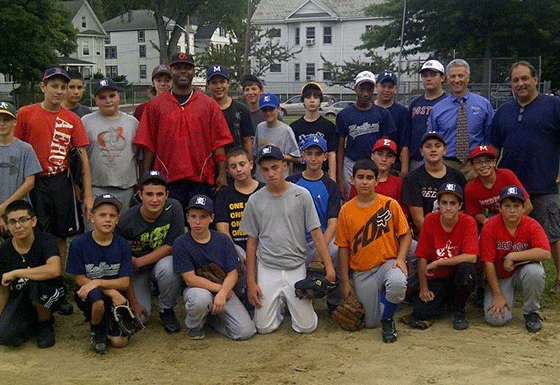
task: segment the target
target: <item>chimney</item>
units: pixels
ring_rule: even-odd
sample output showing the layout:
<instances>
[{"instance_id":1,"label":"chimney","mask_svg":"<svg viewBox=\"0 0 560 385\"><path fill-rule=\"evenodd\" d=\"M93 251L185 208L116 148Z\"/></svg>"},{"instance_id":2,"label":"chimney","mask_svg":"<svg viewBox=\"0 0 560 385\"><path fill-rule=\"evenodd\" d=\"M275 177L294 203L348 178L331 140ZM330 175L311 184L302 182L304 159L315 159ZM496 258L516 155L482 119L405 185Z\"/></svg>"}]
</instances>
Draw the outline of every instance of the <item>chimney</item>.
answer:
<instances>
[{"instance_id":1,"label":"chimney","mask_svg":"<svg viewBox=\"0 0 560 385\"><path fill-rule=\"evenodd\" d=\"M128 13L128 22L132 22L132 18L133 14L132 10L129 10Z\"/></svg>"}]
</instances>

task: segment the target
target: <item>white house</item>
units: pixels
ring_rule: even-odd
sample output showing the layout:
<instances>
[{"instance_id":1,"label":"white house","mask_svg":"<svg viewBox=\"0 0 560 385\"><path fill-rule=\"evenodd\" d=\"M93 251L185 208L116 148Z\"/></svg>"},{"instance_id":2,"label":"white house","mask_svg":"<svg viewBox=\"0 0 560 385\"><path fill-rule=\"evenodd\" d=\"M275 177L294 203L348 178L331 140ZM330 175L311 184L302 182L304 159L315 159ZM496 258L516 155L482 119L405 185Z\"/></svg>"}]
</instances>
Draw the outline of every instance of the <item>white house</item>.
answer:
<instances>
[{"instance_id":1,"label":"white house","mask_svg":"<svg viewBox=\"0 0 560 385\"><path fill-rule=\"evenodd\" d=\"M103 26L109 35L105 42L105 68L104 73L108 76L113 78L120 75L126 75L128 81L137 84L151 84L151 70L159 64L159 53L155 47L159 45L157 27L152 10L131 10L104 23ZM187 48L186 32L182 32L177 47L180 52L186 52ZM189 28L188 48L190 53L194 54L194 31L193 27ZM164 21L168 24L166 28L170 35L175 25L174 21L164 17Z\"/></svg>"},{"instance_id":2,"label":"white house","mask_svg":"<svg viewBox=\"0 0 560 385\"><path fill-rule=\"evenodd\" d=\"M230 40L231 41L235 42L236 40L229 32L222 28L215 25L204 24L206 25L198 25L196 30L195 41L195 54L198 55L208 50L211 45L218 45L222 46L225 45L230 44ZM194 24L197 22L193 20Z\"/></svg>"},{"instance_id":3,"label":"white house","mask_svg":"<svg viewBox=\"0 0 560 385\"><path fill-rule=\"evenodd\" d=\"M267 30L272 29L276 31L274 39L281 44L301 52L291 61L273 65L263 77L266 83L267 91L290 95L299 93L303 84L311 80L322 82L329 79L330 74L322 70L323 64L320 54L329 61L341 64L354 58L365 60L364 51L353 49L362 43L360 36L374 25L378 25L387 22L382 19L364 15L364 9L374 3L381 3L383 0L261 0L252 18L252 22ZM325 92L336 94L347 91L338 86L325 88Z\"/></svg>"}]
</instances>

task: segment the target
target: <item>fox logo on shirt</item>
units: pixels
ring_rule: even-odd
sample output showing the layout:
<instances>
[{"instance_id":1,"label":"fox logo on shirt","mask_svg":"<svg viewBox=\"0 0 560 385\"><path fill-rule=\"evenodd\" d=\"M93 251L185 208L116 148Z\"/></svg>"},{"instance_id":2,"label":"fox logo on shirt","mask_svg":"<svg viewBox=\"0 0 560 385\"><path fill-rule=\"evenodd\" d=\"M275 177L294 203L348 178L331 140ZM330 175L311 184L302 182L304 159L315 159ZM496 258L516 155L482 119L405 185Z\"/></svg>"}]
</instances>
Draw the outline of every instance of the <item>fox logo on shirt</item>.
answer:
<instances>
[{"instance_id":1,"label":"fox logo on shirt","mask_svg":"<svg viewBox=\"0 0 560 385\"><path fill-rule=\"evenodd\" d=\"M376 212L366 223L362 228L357 231L352 241L352 250L355 255L360 249L366 247L384 234L390 232L389 221L394 217L389 209L391 202L387 202L385 206Z\"/></svg>"}]
</instances>

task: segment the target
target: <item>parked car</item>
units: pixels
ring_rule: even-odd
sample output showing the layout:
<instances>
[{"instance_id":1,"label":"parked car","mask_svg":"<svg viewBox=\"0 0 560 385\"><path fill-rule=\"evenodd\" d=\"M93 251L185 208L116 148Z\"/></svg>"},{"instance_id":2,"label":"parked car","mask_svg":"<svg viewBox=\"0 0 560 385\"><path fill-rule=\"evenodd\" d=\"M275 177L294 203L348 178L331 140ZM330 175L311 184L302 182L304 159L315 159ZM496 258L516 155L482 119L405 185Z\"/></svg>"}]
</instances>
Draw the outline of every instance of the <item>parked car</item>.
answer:
<instances>
[{"instance_id":1,"label":"parked car","mask_svg":"<svg viewBox=\"0 0 560 385\"><path fill-rule=\"evenodd\" d=\"M336 117L338 113L339 112L343 109L355 103L353 102L355 101L340 101L342 102L337 102L329 106L323 108L322 106L320 109L320 114L326 117Z\"/></svg>"},{"instance_id":2,"label":"parked car","mask_svg":"<svg viewBox=\"0 0 560 385\"><path fill-rule=\"evenodd\" d=\"M294 115L298 116L303 116L306 111L304 106L301 100L301 95L297 95L280 104L281 112L283 116ZM335 98L329 95L324 95L323 100L321 104L321 108L326 107L336 102Z\"/></svg>"}]
</instances>

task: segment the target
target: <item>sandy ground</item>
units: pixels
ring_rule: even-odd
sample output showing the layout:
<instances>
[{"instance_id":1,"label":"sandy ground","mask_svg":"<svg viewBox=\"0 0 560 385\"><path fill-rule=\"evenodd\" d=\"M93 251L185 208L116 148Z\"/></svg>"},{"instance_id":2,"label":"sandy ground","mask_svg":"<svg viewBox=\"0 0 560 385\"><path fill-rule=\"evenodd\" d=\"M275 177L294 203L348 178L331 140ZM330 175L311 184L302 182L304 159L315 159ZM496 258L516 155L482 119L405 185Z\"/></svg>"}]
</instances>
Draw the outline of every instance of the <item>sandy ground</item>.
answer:
<instances>
[{"instance_id":1,"label":"sandy ground","mask_svg":"<svg viewBox=\"0 0 560 385\"><path fill-rule=\"evenodd\" d=\"M555 307L542 310L545 321L544 329L540 333L532 334L526 332L520 310L516 308L513 321L504 328L494 328L484 324L480 309L468 308L469 329L461 332L453 330L449 317L438 322L426 331L414 330L401 323L397 325L400 337L395 344L383 344L379 328L350 333L343 331L329 319L323 303L316 303L320 320L318 329L312 335L299 335L292 331L288 317L279 330L269 335L257 335L248 341L238 342L229 340L208 329L204 340L192 341L187 338L184 330L179 334L167 335L160 324L157 315L151 319L146 329L133 337L129 346L123 349L111 349L104 357L93 353L89 346L89 329L79 311L70 317L56 316L57 343L53 348L40 350L33 339L17 349L0 346L0 376L2 384L208 384L483 384L560 384L560 311ZM410 307L399 310L399 315L410 313ZM177 306L176 312L182 316L185 310Z\"/></svg>"}]
</instances>

